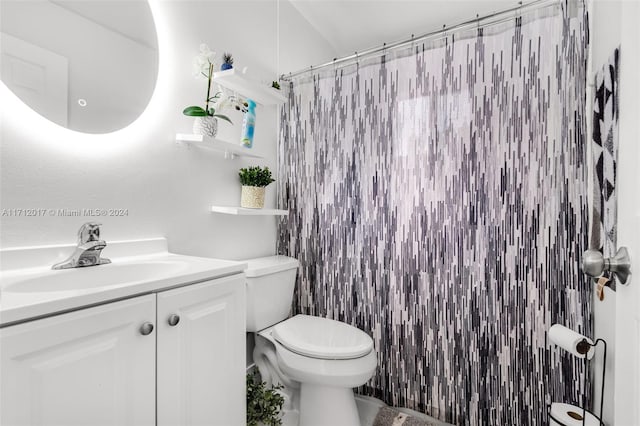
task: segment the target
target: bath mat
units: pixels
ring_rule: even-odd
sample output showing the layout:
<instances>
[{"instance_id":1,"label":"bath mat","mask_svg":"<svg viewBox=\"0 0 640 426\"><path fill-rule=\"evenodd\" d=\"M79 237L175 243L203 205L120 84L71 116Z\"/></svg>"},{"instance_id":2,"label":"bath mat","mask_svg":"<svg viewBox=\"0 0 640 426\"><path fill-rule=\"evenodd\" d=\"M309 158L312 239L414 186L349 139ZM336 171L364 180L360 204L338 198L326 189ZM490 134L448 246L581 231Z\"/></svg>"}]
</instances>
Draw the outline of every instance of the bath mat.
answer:
<instances>
[{"instance_id":1,"label":"bath mat","mask_svg":"<svg viewBox=\"0 0 640 426\"><path fill-rule=\"evenodd\" d=\"M439 423L434 423L430 421L424 420L399 411L396 409L389 407L382 407L379 411L374 421L373 426L435 426Z\"/></svg>"}]
</instances>

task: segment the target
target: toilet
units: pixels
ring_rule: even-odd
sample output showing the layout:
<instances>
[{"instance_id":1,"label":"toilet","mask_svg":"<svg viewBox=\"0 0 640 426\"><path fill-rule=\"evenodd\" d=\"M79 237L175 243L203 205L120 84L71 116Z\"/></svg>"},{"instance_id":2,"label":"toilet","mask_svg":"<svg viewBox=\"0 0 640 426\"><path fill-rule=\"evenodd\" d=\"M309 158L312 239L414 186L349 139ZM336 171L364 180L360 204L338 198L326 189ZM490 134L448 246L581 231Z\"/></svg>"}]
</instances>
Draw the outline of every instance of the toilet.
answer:
<instances>
[{"instance_id":1,"label":"toilet","mask_svg":"<svg viewBox=\"0 0 640 426\"><path fill-rule=\"evenodd\" d=\"M298 263L296 259L283 256L272 256L247 260L249 266L245 269L247 292L247 331L255 333L254 362L267 386L280 385L284 387L282 392L285 398L283 426L361 426L352 389L367 382L374 374L377 362L371 337L357 328L342 322L320 317L301 315L288 318L292 301Z\"/></svg>"}]
</instances>

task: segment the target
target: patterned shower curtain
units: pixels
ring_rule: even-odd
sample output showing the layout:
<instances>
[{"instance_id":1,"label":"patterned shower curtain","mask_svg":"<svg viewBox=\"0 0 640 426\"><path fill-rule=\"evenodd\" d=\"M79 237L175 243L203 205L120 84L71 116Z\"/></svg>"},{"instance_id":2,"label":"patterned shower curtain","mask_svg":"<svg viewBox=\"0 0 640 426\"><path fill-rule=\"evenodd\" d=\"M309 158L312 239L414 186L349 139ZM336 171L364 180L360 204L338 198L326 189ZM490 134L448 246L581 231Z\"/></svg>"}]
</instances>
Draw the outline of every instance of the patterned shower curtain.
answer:
<instances>
[{"instance_id":1,"label":"patterned shower curtain","mask_svg":"<svg viewBox=\"0 0 640 426\"><path fill-rule=\"evenodd\" d=\"M547 425L547 404L553 401L581 402L584 364L548 342L547 331L555 322L591 336L591 292L578 264L587 245L587 201L585 101L587 30L584 6L562 2L498 22L452 33L344 67L312 73L291 79L288 103L282 108L279 153L279 203L290 212L279 224L279 253L298 258L301 263L295 293L294 312L336 318L361 328L372 336L379 363L374 377L360 391L397 406L408 406L457 425Z\"/></svg>"}]
</instances>

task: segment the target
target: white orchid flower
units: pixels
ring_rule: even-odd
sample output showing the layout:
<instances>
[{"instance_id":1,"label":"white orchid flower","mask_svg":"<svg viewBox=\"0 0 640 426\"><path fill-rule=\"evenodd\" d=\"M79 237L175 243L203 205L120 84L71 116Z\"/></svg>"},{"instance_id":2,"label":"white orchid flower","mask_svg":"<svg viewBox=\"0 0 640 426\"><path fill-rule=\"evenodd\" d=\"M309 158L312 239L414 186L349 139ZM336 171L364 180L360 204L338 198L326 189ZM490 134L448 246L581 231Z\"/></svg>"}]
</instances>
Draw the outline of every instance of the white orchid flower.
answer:
<instances>
[{"instance_id":1,"label":"white orchid flower","mask_svg":"<svg viewBox=\"0 0 640 426\"><path fill-rule=\"evenodd\" d=\"M220 111L222 111L226 109L229 105L230 100L226 93L224 91L220 91L218 99L216 101L216 109Z\"/></svg>"},{"instance_id":2,"label":"white orchid flower","mask_svg":"<svg viewBox=\"0 0 640 426\"><path fill-rule=\"evenodd\" d=\"M204 43L200 45L200 54L194 58L193 65L193 76L209 79L209 72L211 65L215 70L215 59L216 53L210 50L210 48Z\"/></svg>"},{"instance_id":3,"label":"white orchid flower","mask_svg":"<svg viewBox=\"0 0 640 426\"><path fill-rule=\"evenodd\" d=\"M212 63L213 63L214 60L216 55L216 52L210 50L210 48L204 43L200 45L200 55L203 59L207 60Z\"/></svg>"},{"instance_id":4,"label":"white orchid flower","mask_svg":"<svg viewBox=\"0 0 640 426\"><path fill-rule=\"evenodd\" d=\"M212 52L208 45L205 43L201 43L199 47L200 53L205 55Z\"/></svg>"}]
</instances>

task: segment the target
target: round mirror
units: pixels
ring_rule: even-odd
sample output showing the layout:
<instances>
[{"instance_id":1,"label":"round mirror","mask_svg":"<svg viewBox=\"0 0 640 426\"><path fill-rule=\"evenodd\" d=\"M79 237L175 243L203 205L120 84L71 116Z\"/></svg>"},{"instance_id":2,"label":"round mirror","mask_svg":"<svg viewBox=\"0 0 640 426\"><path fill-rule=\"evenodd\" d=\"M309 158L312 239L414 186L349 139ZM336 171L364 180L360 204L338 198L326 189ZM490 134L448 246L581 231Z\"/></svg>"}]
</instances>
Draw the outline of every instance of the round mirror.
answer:
<instances>
[{"instance_id":1,"label":"round mirror","mask_svg":"<svg viewBox=\"0 0 640 426\"><path fill-rule=\"evenodd\" d=\"M76 131L88 133L109 133L125 127L134 121L146 108L155 87L158 68L157 36L151 10L146 0L0 0L0 58L2 82L35 111L57 124Z\"/></svg>"}]
</instances>

